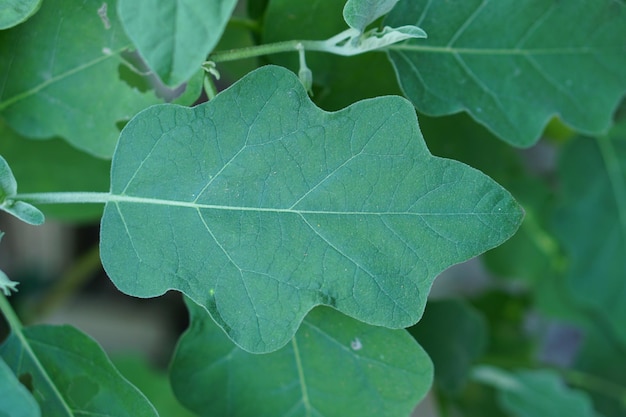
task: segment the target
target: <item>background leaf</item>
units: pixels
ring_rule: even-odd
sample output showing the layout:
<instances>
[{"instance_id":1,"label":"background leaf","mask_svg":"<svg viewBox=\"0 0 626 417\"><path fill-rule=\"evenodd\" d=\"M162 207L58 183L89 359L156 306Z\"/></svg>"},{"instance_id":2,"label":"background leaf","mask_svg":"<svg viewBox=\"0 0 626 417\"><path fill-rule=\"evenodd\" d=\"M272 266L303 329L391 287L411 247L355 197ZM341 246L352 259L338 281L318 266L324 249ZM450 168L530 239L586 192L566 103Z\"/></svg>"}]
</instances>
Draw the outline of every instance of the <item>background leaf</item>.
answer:
<instances>
[{"instance_id":1,"label":"background leaf","mask_svg":"<svg viewBox=\"0 0 626 417\"><path fill-rule=\"evenodd\" d=\"M329 417L334 416L406 416L424 396L432 383L432 365L427 355L404 330L392 330L366 325L349 318L329 308L317 308L309 313L291 343L271 354L255 355L245 352L234 345L211 319L204 309L190 302L191 326L180 340L171 367L171 379L176 394L184 404L202 416L235 415L242 417L304 415Z\"/></svg>"},{"instance_id":2,"label":"background leaf","mask_svg":"<svg viewBox=\"0 0 626 417\"><path fill-rule=\"evenodd\" d=\"M626 329L623 325L623 319L626 315L626 283L624 279L626 268L623 255L626 251L626 167L626 122L622 122L607 136L595 139L579 138L570 142L563 151L559 166L562 190L561 206L555 216L555 232L569 257L567 281L575 300L585 306L594 310L612 325L619 338L626 344Z\"/></svg>"},{"instance_id":3,"label":"background leaf","mask_svg":"<svg viewBox=\"0 0 626 417\"><path fill-rule=\"evenodd\" d=\"M41 4L42 0L3 0L0 4L0 30L10 28L19 24L26 20L38 10Z\"/></svg>"},{"instance_id":4,"label":"background leaf","mask_svg":"<svg viewBox=\"0 0 626 417\"><path fill-rule=\"evenodd\" d=\"M150 365L144 356L133 354L119 355L113 358L113 362L117 369L150 400L158 412L160 417L191 417L197 415L189 411L181 405L174 395L168 376L165 372L157 369Z\"/></svg>"},{"instance_id":5,"label":"background leaf","mask_svg":"<svg viewBox=\"0 0 626 417\"><path fill-rule=\"evenodd\" d=\"M175 287L208 309L216 321L242 348L258 352L275 350L289 341L305 314L315 305L326 304L367 323L397 328L413 324L420 318L430 286L437 274L452 264L468 259L506 240L517 229L523 213L508 193L483 174L457 162L431 157L422 140L412 105L399 97L384 97L358 103L342 111L328 114L313 106L296 75L277 66L258 69L209 102L191 109L168 105L152 107L130 122L122 133L112 167L111 201L106 205L101 230L101 256L108 275L123 292L143 297L155 296Z\"/></svg>"},{"instance_id":6,"label":"background leaf","mask_svg":"<svg viewBox=\"0 0 626 417\"><path fill-rule=\"evenodd\" d=\"M582 132L599 133L608 130L611 124L611 117L626 89L626 48L623 41L626 37L626 6L613 0L574 0L570 1L518 0L458 0L432 3L404 0L399 2L384 23L393 27L415 23L426 31L430 37L390 47L389 55L396 69L403 91L421 112L436 116L466 111L504 140L518 146L528 146L535 143L544 127L553 115L558 115L569 125Z\"/></svg>"},{"instance_id":7,"label":"background leaf","mask_svg":"<svg viewBox=\"0 0 626 417\"><path fill-rule=\"evenodd\" d=\"M0 415L15 417L37 417L41 416L41 412L37 403L26 388L16 377L4 361L0 357L0 393L2 400L0 403Z\"/></svg>"},{"instance_id":8,"label":"background leaf","mask_svg":"<svg viewBox=\"0 0 626 417\"><path fill-rule=\"evenodd\" d=\"M121 417L126 416L157 416L154 408L139 391L125 380L113 366L97 343L74 328L67 326L47 326L43 325L24 328L17 332L13 331L0 347L0 355L19 378L30 386L36 400L48 416L112 415Z\"/></svg>"},{"instance_id":9,"label":"background leaf","mask_svg":"<svg viewBox=\"0 0 626 417\"><path fill-rule=\"evenodd\" d=\"M538 416L547 417L567 416L578 417L592 417L596 416L590 399L584 392L568 388L555 372L545 370L523 371L517 371L512 373L493 367L482 366L475 370L474 377L479 380L495 387L500 392L499 399L501 406L515 417L534 417Z\"/></svg>"},{"instance_id":10,"label":"background leaf","mask_svg":"<svg viewBox=\"0 0 626 417\"><path fill-rule=\"evenodd\" d=\"M237 2L236 0L176 0L119 0L118 7L120 19L130 38L148 64L167 85L176 86L185 82L197 71L218 42Z\"/></svg>"},{"instance_id":11,"label":"background leaf","mask_svg":"<svg viewBox=\"0 0 626 417\"><path fill-rule=\"evenodd\" d=\"M487 323L478 311L466 303L460 300L428 301L423 318L408 330L424 348L433 361L435 369L435 381L438 387L445 393L451 395L458 394L465 385L474 361L484 353L487 340Z\"/></svg>"},{"instance_id":12,"label":"background leaf","mask_svg":"<svg viewBox=\"0 0 626 417\"><path fill-rule=\"evenodd\" d=\"M115 1L87 0L78 4L72 0L46 0L37 14L23 24L10 30L0 32L0 95L0 114L9 126L26 137L44 139L60 135L75 147L100 157L111 157L120 131L116 123L130 119L137 111L159 101L151 91L143 93L125 83L118 73L129 65L120 56L130 45L117 20L115 12Z\"/></svg>"}]
</instances>

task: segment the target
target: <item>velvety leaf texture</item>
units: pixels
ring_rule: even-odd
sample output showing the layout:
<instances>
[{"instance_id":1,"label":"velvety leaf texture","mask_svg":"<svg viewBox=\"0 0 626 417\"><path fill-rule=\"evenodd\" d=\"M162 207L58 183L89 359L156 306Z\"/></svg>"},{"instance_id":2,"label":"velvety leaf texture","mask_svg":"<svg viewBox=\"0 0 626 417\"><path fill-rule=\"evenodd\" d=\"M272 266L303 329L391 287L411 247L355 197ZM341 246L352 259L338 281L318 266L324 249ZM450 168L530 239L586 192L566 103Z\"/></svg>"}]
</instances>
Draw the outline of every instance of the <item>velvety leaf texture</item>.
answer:
<instances>
[{"instance_id":1,"label":"velvety leaf texture","mask_svg":"<svg viewBox=\"0 0 626 417\"><path fill-rule=\"evenodd\" d=\"M16 377L4 361L0 357L0 393L2 400L0 403L0 415L14 417L37 417L41 416L41 412L37 403L27 389Z\"/></svg>"},{"instance_id":2,"label":"velvety leaf texture","mask_svg":"<svg viewBox=\"0 0 626 417\"><path fill-rule=\"evenodd\" d=\"M8 338L0 347L0 355L18 377L28 386L32 387L33 395L47 416L76 416L156 417L157 415L152 406L140 392L123 378L113 366L98 344L84 334L69 326L49 326L44 325L24 328L18 333L12 332Z\"/></svg>"},{"instance_id":3,"label":"velvety leaf texture","mask_svg":"<svg viewBox=\"0 0 626 417\"><path fill-rule=\"evenodd\" d=\"M192 324L179 342L170 370L170 376L174 390L181 402L201 416L275 417L284 416L349 417L386 417L407 416L428 390L432 382L432 363L422 348L404 330L392 330L367 325L349 318L330 308L317 308L309 313L291 342L278 351L263 355L250 354L235 346L214 323L203 308L189 303Z\"/></svg>"},{"instance_id":4,"label":"velvety leaf texture","mask_svg":"<svg viewBox=\"0 0 626 417\"><path fill-rule=\"evenodd\" d=\"M25 23L10 30L0 32L0 114L8 125L23 135L32 138L45 139L60 135L75 147L100 157L111 158L119 133L116 123L130 119L135 113L149 105L161 101L150 91L143 93L125 83L119 76L122 67L129 65L121 57L121 53L131 45L116 19L115 1L86 0L78 3L73 0L46 0L39 11Z\"/></svg>"},{"instance_id":5,"label":"velvety leaf texture","mask_svg":"<svg viewBox=\"0 0 626 417\"><path fill-rule=\"evenodd\" d=\"M37 11L41 4L42 0L3 0L0 4L0 30L7 29L17 25L28 19L33 14Z\"/></svg>"},{"instance_id":6,"label":"velvety leaf texture","mask_svg":"<svg viewBox=\"0 0 626 417\"><path fill-rule=\"evenodd\" d=\"M118 8L120 17L126 31L148 64L166 84L176 86L190 79L218 42L237 2L236 0L158 0L119 0Z\"/></svg>"},{"instance_id":7,"label":"velvety leaf texture","mask_svg":"<svg viewBox=\"0 0 626 417\"><path fill-rule=\"evenodd\" d=\"M508 372L497 368L484 366L477 369L475 373L476 378L492 386L498 390L501 407L514 417L558 417L562 416L583 417L596 417L592 403L588 395L584 392L567 387L556 372L545 370L523 370L512 372Z\"/></svg>"},{"instance_id":8,"label":"velvety leaf texture","mask_svg":"<svg viewBox=\"0 0 626 417\"><path fill-rule=\"evenodd\" d=\"M563 189L561 206L555 217L555 232L570 259L566 280L576 301L591 308L610 322L622 341L626 342L626 329L623 322L626 315L626 265L624 258L626 247L626 122L622 122L607 136L595 139L579 138L571 143L564 149L559 168Z\"/></svg>"},{"instance_id":9,"label":"velvety leaf texture","mask_svg":"<svg viewBox=\"0 0 626 417\"><path fill-rule=\"evenodd\" d=\"M412 325L420 318L432 280L444 269L500 244L515 232L523 216L520 208L507 191L478 171L458 162L432 157L421 138L413 106L401 97L384 97L363 101L335 113L325 113L313 105L297 77L285 68L267 66L253 72L206 104L190 108L171 105L154 106L139 115L124 128L112 164L111 198L106 205L101 228L101 254L105 270L121 291L140 297L156 296L176 288L203 306L238 345L255 352L275 350L289 341L306 313L315 305L326 304L367 323L396 328Z\"/></svg>"},{"instance_id":10,"label":"velvety leaf texture","mask_svg":"<svg viewBox=\"0 0 626 417\"><path fill-rule=\"evenodd\" d=\"M348 0L345 5L343 12L344 18L349 26L362 32L363 32L368 25L380 17L387 13L394 7L398 0Z\"/></svg>"},{"instance_id":11,"label":"velvety leaf texture","mask_svg":"<svg viewBox=\"0 0 626 417\"><path fill-rule=\"evenodd\" d=\"M428 32L428 39L412 40L390 48L389 53L404 92L420 111L432 115L442 115L466 111L504 140L517 146L528 146L536 142L549 119L556 114L575 129L589 133L605 132L610 127L612 115L626 89L626 7L622 2L611 0L478 0L424 1L401 0L387 17L386 25L416 24Z\"/></svg>"}]
</instances>

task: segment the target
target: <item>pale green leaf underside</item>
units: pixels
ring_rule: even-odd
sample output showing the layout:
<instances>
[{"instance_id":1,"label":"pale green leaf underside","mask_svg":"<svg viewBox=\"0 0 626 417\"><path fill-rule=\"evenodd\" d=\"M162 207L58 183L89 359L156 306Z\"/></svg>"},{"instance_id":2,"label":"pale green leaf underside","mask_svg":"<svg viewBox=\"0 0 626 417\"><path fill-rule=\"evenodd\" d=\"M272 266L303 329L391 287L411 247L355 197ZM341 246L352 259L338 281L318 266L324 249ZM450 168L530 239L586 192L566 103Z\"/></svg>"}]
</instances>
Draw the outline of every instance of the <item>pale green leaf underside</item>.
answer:
<instances>
[{"instance_id":1,"label":"pale green leaf underside","mask_svg":"<svg viewBox=\"0 0 626 417\"><path fill-rule=\"evenodd\" d=\"M537 416L550 417L570 416L575 417L592 417L596 416L589 396L582 391L571 389L565 385L561 378L555 371L541 370L508 372L498 368L487 366L482 366L475 369L474 374L475 379L492 386L499 392L499 401L503 409L515 417L533 417Z\"/></svg>"},{"instance_id":2,"label":"pale green leaf underside","mask_svg":"<svg viewBox=\"0 0 626 417\"><path fill-rule=\"evenodd\" d=\"M330 308L317 308L309 313L291 342L280 350L264 355L250 354L235 346L215 324L201 307L188 303L191 315L190 329L181 337L170 370L170 378L176 395L183 404L201 416L277 417L297 416L335 417L386 417L407 416L431 386L433 375L432 363L422 348L404 330L392 330L367 325L349 318Z\"/></svg>"},{"instance_id":3,"label":"pale green leaf underside","mask_svg":"<svg viewBox=\"0 0 626 417\"><path fill-rule=\"evenodd\" d=\"M3 398L0 402L0 415L15 417L39 417L41 414L38 404L22 383L16 377L4 361L0 357L0 398Z\"/></svg>"},{"instance_id":4,"label":"pale green leaf underside","mask_svg":"<svg viewBox=\"0 0 626 417\"><path fill-rule=\"evenodd\" d=\"M0 3L0 30L8 29L25 21L37 11L41 4L42 0L3 0Z\"/></svg>"},{"instance_id":5,"label":"pale green leaf underside","mask_svg":"<svg viewBox=\"0 0 626 417\"><path fill-rule=\"evenodd\" d=\"M326 304L367 323L397 328L409 326L420 318L432 280L444 269L498 245L513 234L522 218L521 210L509 193L483 174L463 164L430 156L419 131L413 106L401 97L385 97L359 102L339 112L325 113L313 105L297 77L286 69L268 66L254 71L208 103L190 109L171 105L155 106L140 114L124 128L112 164L111 200L106 205L101 228L101 255L106 271L121 291L140 297L156 296L176 288L207 308L216 322L243 348L256 352L276 350L291 339L303 317L315 305Z\"/></svg>"},{"instance_id":6,"label":"pale green leaf underside","mask_svg":"<svg viewBox=\"0 0 626 417\"><path fill-rule=\"evenodd\" d=\"M119 134L116 122L129 120L139 110L159 101L152 92L142 93L128 85L119 78L120 66L126 65L120 55L130 44L116 18L115 1L87 0L78 4L73 0L46 0L39 11L25 23L10 30L0 31L0 114L13 129L27 137L42 139L60 136L76 147L97 156L107 158L111 156Z\"/></svg>"},{"instance_id":7,"label":"pale green leaf underside","mask_svg":"<svg viewBox=\"0 0 626 417\"><path fill-rule=\"evenodd\" d=\"M16 375L32 385L34 397L47 415L72 417L85 416L103 416L130 417L145 416L156 417L156 413L151 405L139 391L125 380L113 366L97 343L79 331L69 326L32 326L20 330L20 333L12 332L9 337L0 347L0 355Z\"/></svg>"},{"instance_id":8,"label":"pale green leaf underside","mask_svg":"<svg viewBox=\"0 0 626 417\"><path fill-rule=\"evenodd\" d=\"M570 258L567 276L567 283L575 300L592 309L610 323L613 329L622 341L626 342L626 329L623 322L626 315L626 266L623 255L626 251L626 123L623 121L606 136L595 139L579 138L569 144L564 150L560 163L560 175L562 182L564 198L555 218L556 234Z\"/></svg>"},{"instance_id":9,"label":"pale green leaf underside","mask_svg":"<svg viewBox=\"0 0 626 417\"><path fill-rule=\"evenodd\" d=\"M613 0L576 0L562 1L530 0L485 0L419 1L403 0L397 4L384 22L392 27L408 24L421 26L430 35L427 40L409 41L391 48L389 55L395 67L403 91L419 110L429 115L442 115L466 111L504 140L515 145L528 146L536 142L546 124L556 114L570 126L586 133L605 132L610 127L612 114L626 90L626 8L623 3Z\"/></svg>"},{"instance_id":10,"label":"pale green leaf underside","mask_svg":"<svg viewBox=\"0 0 626 417\"><path fill-rule=\"evenodd\" d=\"M346 22L349 26L361 32L363 32L368 25L380 17L386 14L394 7L398 0L348 0L343 10L343 15Z\"/></svg>"},{"instance_id":11,"label":"pale green leaf underside","mask_svg":"<svg viewBox=\"0 0 626 417\"><path fill-rule=\"evenodd\" d=\"M120 18L128 35L148 64L167 85L176 86L190 79L219 41L237 1L233 0L175 0L119 0L118 9Z\"/></svg>"}]
</instances>

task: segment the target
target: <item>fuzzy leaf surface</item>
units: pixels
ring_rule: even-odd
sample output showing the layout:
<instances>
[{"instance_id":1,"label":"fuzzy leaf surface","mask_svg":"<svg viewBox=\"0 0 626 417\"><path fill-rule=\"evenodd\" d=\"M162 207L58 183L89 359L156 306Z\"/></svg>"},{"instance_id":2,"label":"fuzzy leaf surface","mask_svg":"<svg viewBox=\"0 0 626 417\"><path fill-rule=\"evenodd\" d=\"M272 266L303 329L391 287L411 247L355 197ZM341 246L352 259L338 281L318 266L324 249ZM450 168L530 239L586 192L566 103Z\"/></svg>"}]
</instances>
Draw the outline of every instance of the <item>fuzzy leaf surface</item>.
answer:
<instances>
[{"instance_id":1,"label":"fuzzy leaf surface","mask_svg":"<svg viewBox=\"0 0 626 417\"><path fill-rule=\"evenodd\" d=\"M584 133L606 132L611 124L611 117L626 89L626 43L626 7L623 2L612 0L574 0L570 1L544 0L460 0L433 2L401 0L387 17L384 24L396 27L407 24L418 25L428 33L428 39L412 40L389 48L389 56L394 65L403 91L420 111L436 116L466 111L505 141L518 146L529 146L536 142L550 118L557 114L569 125Z\"/></svg>"},{"instance_id":2,"label":"fuzzy leaf surface","mask_svg":"<svg viewBox=\"0 0 626 417\"><path fill-rule=\"evenodd\" d=\"M5 362L0 357L0 393L2 400L0 403L0 415L15 417L37 417L41 416L41 412L37 403L28 390L17 378Z\"/></svg>"},{"instance_id":3,"label":"fuzzy leaf surface","mask_svg":"<svg viewBox=\"0 0 626 417\"><path fill-rule=\"evenodd\" d=\"M398 0L348 0L343 10L343 15L346 22L351 27L361 32L364 32L366 27L380 17L386 14L394 7Z\"/></svg>"},{"instance_id":4,"label":"fuzzy leaf surface","mask_svg":"<svg viewBox=\"0 0 626 417\"><path fill-rule=\"evenodd\" d=\"M17 183L12 171L7 162L1 155L0 158L0 210L4 211L31 225L40 225L44 223L44 217L43 213L29 203L13 199L17 192Z\"/></svg>"},{"instance_id":5,"label":"fuzzy leaf surface","mask_svg":"<svg viewBox=\"0 0 626 417\"><path fill-rule=\"evenodd\" d=\"M516 231L523 212L507 191L478 171L458 162L432 157L422 139L412 105L401 97L383 97L359 102L343 110L329 114L314 106L297 77L285 68L267 66L254 71L210 102L190 109L171 105L152 106L132 120L122 133L112 165L111 197L106 205L101 228L101 255L106 272L121 291L140 297L154 297L176 288L204 307L235 342L247 350L258 352L275 350L287 343L308 311L317 304L331 305L348 315L371 324L400 328L414 324L421 316L431 283L439 272L503 242Z\"/></svg>"},{"instance_id":6,"label":"fuzzy leaf surface","mask_svg":"<svg viewBox=\"0 0 626 417\"><path fill-rule=\"evenodd\" d=\"M120 19L128 35L148 64L167 85L176 86L188 80L196 73L207 56L217 44L236 4L236 0L162 0L119 0L118 8Z\"/></svg>"},{"instance_id":7,"label":"fuzzy leaf surface","mask_svg":"<svg viewBox=\"0 0 626 417\"><path fill-rule=\"evenodd\" d=\"M556 236L570 258L566 279L575 301L594 310L611 323L613 329L622 341L626 344L626 329L623 325L623 319L626 315L626 265L623 255L626 251L626 167L626 122L622 121L606 136L595 139L579 138L573 141L563 150L559 170L562 183L562 202L556 214L554 223Z\"/></svg>"},{"instance_id":8,"label":"fuzzy leaf surface","mask_svg":"<svg viewBox=\"0 0 626 417\"><path fill-rule=\"evenodd\" d=\"M7 339L0 347L0 355L18 377L32 386L34 396L46 416L59 417L97 416L136 417L156 417L157 415L152 406L138 390L124 379L112 364L98 344L86 335L69 326L54 326L43 325L28 327L12 332Z\"/></svg>"},{"instance_id":9,"label":"fuzzy leaf surface","mask_svg":"<svg viewBox=\"0 0 626 417\"><path fill-rule=\"evenodd\" d=\"M25 21L37 11L43 0L3 0L0 4L0 30L8 29Z\"/></svg>"},{"instance_id":10,"label":"fuzzy leaf surface","mask_svg":"<svg viewBox=\"0 0 626 417\"><path fill-rule=\"evenodd\" d=\"M508 372L498 368L487 366L482 366L474 369L474 378L494 387L498 392L498 399L502 408L515 417L532 417L536 416L549 417L567 416L578 417L596 417L591 400L585 392L569 388L555 371L543 370L521 370L513 372Z\"/></svg>"},{"instance_id":11,"label":"fuzzy leaf surface","mask_svg":"<svg viewBox=\"0 0 626 417\"><path fill-rule=\"evenodd\" d=\"M234 415L242 417L309 416L326 417L391 417L408 415L430 388L433 376L432 364L426 352L403 330L392 330L368 325L349 318L330 308L317 308L309 313L291 342L278 351L263 355L250 354L234 345L201 307L189 302L191 326L180 339L170 370L170 377L175 393L183 404L201 416Z\"/></svg>"},{"instance_id":12,"label":"fuzzy leaf surface","mask_svg":"<svg viewBox=\"0 0 626 417\"><path fill-rule=\"evenodd\" d=\"M130 45L116 17L114 1L87 0L78 4L72 0L46 0L39 11L25 23L9 30L0 32L0 113L8 125L24 136L37 139L45 139L57 136L62 137L74 146L99 157L111 158L120 131L115 123L129 119L139 110L160 101L151 91L143 92L131 87L121 80L119 75L121 68L127 66L121 55Z\"/></svg>"}]
</instances>

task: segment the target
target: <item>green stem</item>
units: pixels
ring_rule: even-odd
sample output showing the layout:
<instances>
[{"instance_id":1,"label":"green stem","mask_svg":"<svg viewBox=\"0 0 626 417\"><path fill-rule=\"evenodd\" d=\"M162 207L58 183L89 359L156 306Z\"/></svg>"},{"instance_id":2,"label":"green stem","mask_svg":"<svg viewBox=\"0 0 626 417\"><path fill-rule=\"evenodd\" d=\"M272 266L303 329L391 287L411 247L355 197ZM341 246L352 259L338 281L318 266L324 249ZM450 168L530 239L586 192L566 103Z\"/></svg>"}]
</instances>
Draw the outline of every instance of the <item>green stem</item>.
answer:
<instances>
[{"instance_id":1,"label":"green stem","mask_svg":"<svg viewBox=\"0 0 626 417\"><path fill-rule=\"evenodd\" d=\"M617 384L589 374L575 370L567 370L559 369L565 381L572 385L574 385L610 398L617 400L622 406L626 407L626 387Z\"/></svg>"},{"instance_id":2,"label":"green stem","mask_svg":"<svg viewBox=\"0 0 626 417\"><path fill-rule=\"evenodd\" d=\"M224 62L256 57L265 55L288 52L298 51L299 47L311 51L328 51L328 45L326 41L307 41L294 40L260 45L243 48L213 52L208 58L209 61L217 62Z\"/></svg>"},{"instance_id":3,"label":"green stem","mask_svg":"<svg viewBox=\"0 0 626 417\"><path fill-rule=\"evenodd\" d=\"M0 310L3 314L6 319L11 331L21 335L22 324L5 296L0 292Z\"/></svg>"},{"instance_id":4,"label":"green stem","mask_svg":"<svg viewBox=\"0 0 626 417\"><path fill-rule=\"evenodd\" d=\"M110 193L96 192L52 192L48 193L32 193L18 194L10 198L13 200L28 202L34 204L56 204L79 203L105 203L112 200L112 196Z\"/></svg>"},{"instance_id":5,"label":"green stem","mask_svg":"<svg viewBox=\"0 0 626 417\"><path fill-rule=\"evenodd\" d=\"M203 82L205 91L209 100L209 101L215 98L218 93L215 83L213 79L213 75L210 73L205 73Z\"/></svg>"},{"instance_id":6,"label":"green stem","mask_svg":"<svg viewBox=\"0 0 626 417\"><path fill-rule=\"evenodd\" d=\"M31 314L24 318L24 322L28 323L41 317L44 317L76 292L94 273L101 266L99 247L96 243L90 250L79 258L53 287L45 295Z\"/></svg>"}]
</instances>

